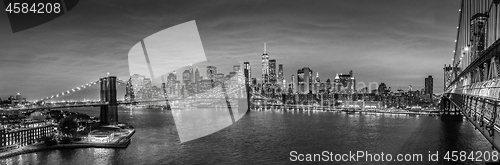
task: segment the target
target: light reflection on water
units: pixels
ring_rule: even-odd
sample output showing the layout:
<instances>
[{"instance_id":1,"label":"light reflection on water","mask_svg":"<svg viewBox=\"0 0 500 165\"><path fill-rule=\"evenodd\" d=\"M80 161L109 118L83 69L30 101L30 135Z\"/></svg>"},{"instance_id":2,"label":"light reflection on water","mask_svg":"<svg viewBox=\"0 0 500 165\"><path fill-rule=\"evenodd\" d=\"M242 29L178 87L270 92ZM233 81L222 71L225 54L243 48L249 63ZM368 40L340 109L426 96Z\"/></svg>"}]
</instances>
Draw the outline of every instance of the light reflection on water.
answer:
<instances>
[{"instance_id":1,"label":"light reflection on water","mask_svg":"<svg viewBox=\"0 0 500 165\"><path fill-rule=\"evenodd\" d=\"M241 163L274 164L288 163L290 159L289 154L292 150L301 153L320 153L324 151L330 151L336 153L347 153L351 151L367 151L375 153L425 153L438 151L442 153L452 150L475 151L491 150L491 146L479 132L467 121L459 122L442 122L438 116L419 116L402 114L358 113L288 110L275 110L253 111L246 115L234 124L215 133L186 143L180 143L172 113L172 111L153 109L119 109L119 121L130 123L135 127L137 132L132 138L132 143L125 149L108 149L92 148L46 151L18 156L0 160L0 164L81 164L85 165L94 164L190 164L204 162L208 164L237 164ZM78 111L87 113L91 115L99 115L98 107L91 109L78 109ZM197 111L191 111L190 115L195 115ZM221 113L228 111L220 110L214 110ZM357 162L361 164L367 164L367 162ZM479 164L483 162L473 162Z\"/></svg>"}]
</instances>

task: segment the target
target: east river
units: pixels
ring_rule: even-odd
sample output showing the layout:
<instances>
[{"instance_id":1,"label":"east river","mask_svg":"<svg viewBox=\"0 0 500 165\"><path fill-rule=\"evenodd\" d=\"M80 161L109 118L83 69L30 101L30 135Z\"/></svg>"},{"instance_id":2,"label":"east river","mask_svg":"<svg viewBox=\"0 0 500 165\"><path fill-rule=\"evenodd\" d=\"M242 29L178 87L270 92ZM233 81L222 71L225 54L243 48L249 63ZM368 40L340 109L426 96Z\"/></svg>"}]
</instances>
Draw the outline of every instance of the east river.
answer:
<instances>
[{"instance_id":1,"label":"east river","mask_svg":"<svg viewBox=\"0 0 500 165\"><path fill-rule=\"evenodd\" d=\"M394 154L393 159L399 154L423 154L423 162L377 162L387 164L483 164L485 162L446 162L443 158L446 151L492 151L491 144L467 121L443 121L437 116L424 116L400 114L356 113L312 111L287 111L279 110L251 111L234 124L210 135L184 143L180 143L173 116L171 111L156 109L134 108L136 109L119 109L119 121L130 123L135 127L136 132L132 139L132 143L125 149L112 149L90 148L46 151L16 156L0 160L0 164L46 164L50 165L59 164L84 165L99 164L280 164L293 163L291 154L292 150L299 154L321 154L324 150L336 154L346 154L350 152L362 151L370 153ZM100 111L96 108L88 109L70 109L98 117ZM428 162L428 153L439 153L439 162ZM334 162L338 164L373 164L362 159L356 162Z\"/></svg>"}]
</instances>

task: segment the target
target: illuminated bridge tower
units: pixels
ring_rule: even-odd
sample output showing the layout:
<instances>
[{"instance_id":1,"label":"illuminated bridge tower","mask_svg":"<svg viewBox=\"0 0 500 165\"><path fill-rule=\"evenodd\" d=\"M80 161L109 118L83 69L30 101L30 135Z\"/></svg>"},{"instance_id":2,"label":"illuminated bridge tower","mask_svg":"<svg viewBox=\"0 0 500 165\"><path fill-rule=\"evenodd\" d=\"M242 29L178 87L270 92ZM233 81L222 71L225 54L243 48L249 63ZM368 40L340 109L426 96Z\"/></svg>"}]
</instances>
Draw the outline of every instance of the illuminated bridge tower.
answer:
<instances>
[{"instance_id":1,"label":"illuminated bridge tower","mask_svg":"<svg viewBox=\"0 0 500 165\"><path fill-rule=\"evenodd\" d=\"M103 102L107 103L107 105L102 105L100 108L100 120L101 124L117 125L118 121L118 116L117 107L118 105L116 95L116 77L114 76L108 76L110 77L105 77L100 79L100 101Z\"/></svg>"}]
</instances>

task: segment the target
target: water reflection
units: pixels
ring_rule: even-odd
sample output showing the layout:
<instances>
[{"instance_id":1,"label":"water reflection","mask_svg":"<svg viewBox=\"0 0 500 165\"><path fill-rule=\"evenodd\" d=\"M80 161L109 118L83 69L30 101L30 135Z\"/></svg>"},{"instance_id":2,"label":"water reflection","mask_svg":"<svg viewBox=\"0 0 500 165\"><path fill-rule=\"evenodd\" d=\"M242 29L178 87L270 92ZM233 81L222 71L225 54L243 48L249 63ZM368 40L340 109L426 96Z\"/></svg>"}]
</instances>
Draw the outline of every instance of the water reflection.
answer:
<instances>
[{"instance_id":1,"label":"water reflection","mask_svg":"<svg viewBox=\"0 0 500 165\"><path fill-rule=\"evenodd\" d=\"M420 116L401 114L385 114L363 113L330 112L282 110L252 111L237 122L210 135L184 143L180 143L174 118L177 113L170 111L138 109L119 109L120 121L132 123L137 130L132 139L132 143L125 149L104 149L92 148L65 150L44 151L1 160L0 164L157 164L192 164L203 162L210 164L239 164L243 163L256 164L282 164L289 163L289 151L294 150L304 153L320 153L325 150L332 151L336 153L348 153L349 151L364 150L372 152L397 153L423 153L450 150L462 150L466 151L491 150L491 146L477 130L476 132L468 121L456 122L444 122L435 116ZM227 113L227 111L213 109L205 112L192 110L184 113L198 113L207 116L203 113ZM199 128L204 121L196 121L191 124ZM218 122L218 117L211 118L210 122ZM84 110L90 113L100 113L92 110ZM358 162L362 164L371 164L364 162Z\"/></svg>"},{"instance_id":2,"label":"water reflection","mask_svg":"<svg viewBox=\"0 0 500 165\"><path fill-rule=\"evenodd\" d=\"M110 159L114 153L114 150L110 149L100 148L95 148L93 151L93 157L95 158L94 160L94 164L111 164Z\"/></svg>"}]
</instances>

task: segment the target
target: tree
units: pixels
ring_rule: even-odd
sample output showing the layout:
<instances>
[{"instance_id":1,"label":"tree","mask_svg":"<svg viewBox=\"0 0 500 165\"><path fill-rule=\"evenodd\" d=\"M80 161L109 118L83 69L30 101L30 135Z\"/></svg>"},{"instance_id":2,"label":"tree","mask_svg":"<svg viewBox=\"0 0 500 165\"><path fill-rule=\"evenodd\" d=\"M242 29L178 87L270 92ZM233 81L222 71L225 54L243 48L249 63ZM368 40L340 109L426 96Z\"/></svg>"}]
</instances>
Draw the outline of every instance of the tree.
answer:
<instances>
[{"instance_id":1,"label":"tree","mask_svg":"<svg viewBox=\"0 0 500 165\"><path fill-rule=\"evenodd\" d=\"M30 114L29 118L35 120L45 120L47 117L45 115L40 112L34 112Z\"/></svg>"},{"instance_id":2,"label":"tree","mask_svg":"<svg viewBox=\"0 0 500 165\"><path fill-rule=\"evenodd\" d=\"M70 116L61 120L58 125L58 129L60 133L64 136L74 137L76 134L78 126L78 124L75 118Z\"/></svg>"},{"instance_id":3,"label":"tree","mask_svg":"<svg viewBox=\"0 0 500 165\"><path fill-rule=\"evenodd\" d=\"M40 138L40 141L45 142L43 143L47 146L56 145L57 143L56 139L55 141L55 136L53 135L47 135L49 136L44 136Z\"/></svg>"}]
</instances>

